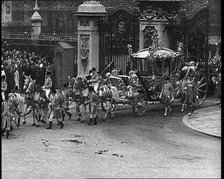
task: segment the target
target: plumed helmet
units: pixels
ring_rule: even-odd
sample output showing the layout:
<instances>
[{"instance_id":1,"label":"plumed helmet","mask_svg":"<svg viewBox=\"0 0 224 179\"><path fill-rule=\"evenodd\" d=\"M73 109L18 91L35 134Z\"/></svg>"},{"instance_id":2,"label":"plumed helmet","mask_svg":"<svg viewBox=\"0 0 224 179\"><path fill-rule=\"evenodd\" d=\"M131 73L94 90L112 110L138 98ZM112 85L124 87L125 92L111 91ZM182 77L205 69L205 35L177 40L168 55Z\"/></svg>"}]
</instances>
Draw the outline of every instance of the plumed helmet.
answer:
<instances>
[{"instance_id":1,"label":"plumed helmet","mask_svg":"<svg viewBox=\"0 0 224 179\"><path fill-rule=\"evenodd\" d=\"M196 63L194 61L190 61L188 65L190 66L194 66Z\"/></svg>"},{"instance_id":2,"label":"plumed helmet","mask_svg":"<svg viewBox=\"0 0 224 179\"><path fill-rule=\"evenodd\" d=\"M111 73L108 72L108 74L107 72L105 76L108 78L111 76Z\"/></svg>"}]
</instances>

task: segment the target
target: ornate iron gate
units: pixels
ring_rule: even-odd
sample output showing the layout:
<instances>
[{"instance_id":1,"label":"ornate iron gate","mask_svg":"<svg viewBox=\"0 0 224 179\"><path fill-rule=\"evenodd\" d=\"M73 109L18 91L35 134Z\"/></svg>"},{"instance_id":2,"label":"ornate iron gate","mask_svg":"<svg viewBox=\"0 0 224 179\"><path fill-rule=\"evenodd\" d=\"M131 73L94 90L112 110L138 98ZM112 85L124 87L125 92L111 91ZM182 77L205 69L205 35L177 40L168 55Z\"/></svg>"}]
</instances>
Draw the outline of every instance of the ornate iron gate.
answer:
<instances>
[{"instance_id":1,"label":"ornate iron gate","mask_svg":"<svg viewBox=\"0 0 224 179\"><path fill-rule=\"evenodd\" d=\"M133 51L137 51L139 44L139 28L138 17L136 13L132 14L129 13L124 10L119 10L114 13L108 16L100 25L100 71L102 71L109 63L113 61L113 64L110 69L117 68L121 69L124 74L126 74L126 65L129 60L128 50L127 46L128 44L132 45Z\"/></svg>"}]
</instances>

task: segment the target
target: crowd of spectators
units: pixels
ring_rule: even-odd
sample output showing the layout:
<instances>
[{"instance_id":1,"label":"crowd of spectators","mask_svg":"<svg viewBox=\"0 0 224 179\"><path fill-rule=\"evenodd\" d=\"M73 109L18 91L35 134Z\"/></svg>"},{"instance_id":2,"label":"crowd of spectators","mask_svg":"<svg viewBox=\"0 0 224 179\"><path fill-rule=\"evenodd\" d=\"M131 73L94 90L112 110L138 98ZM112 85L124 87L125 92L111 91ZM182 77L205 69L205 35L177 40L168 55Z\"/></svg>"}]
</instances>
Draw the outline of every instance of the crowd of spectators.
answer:
<instances>
[{"instance_id":1,"label":"crowd of spectators","mask_svg":"<svg viewBox=\"0 0 224 179\"><path fill-rule=\"evenodd\" d=\"M47 70L52 67L53 63L53 60L50 60L45 57L26 50L22 51L15 49L11 49L9 45L8 45L6 41L2 42L1 63L1 77L5 72L7 84L8 85L7 90L9 92L13 91L15 88L15 86L18 86L20 92L22 92L22 90L24 82L25 75L30 75L32 79L36 79L37 84L42 86L44 83L45 78L45 74Z\"/></svg>"}]
</instances>

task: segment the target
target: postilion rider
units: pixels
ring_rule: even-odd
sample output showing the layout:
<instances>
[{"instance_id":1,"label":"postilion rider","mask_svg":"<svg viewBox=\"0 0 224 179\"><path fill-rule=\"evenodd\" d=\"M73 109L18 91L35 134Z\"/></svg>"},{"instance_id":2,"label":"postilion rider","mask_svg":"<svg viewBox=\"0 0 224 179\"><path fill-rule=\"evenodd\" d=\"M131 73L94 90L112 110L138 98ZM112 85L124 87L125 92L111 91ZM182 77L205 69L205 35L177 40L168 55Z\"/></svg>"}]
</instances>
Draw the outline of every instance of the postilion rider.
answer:
<instances>
[{"instance_id":1,"label":"postilion rider","mask_svg":"<svg viewBox=\"0 0 224 179\"><path fill-rule=\"evenodd\" d=\"M46 76L45 82L43 88L46 92L46 97L47 95L48 99L50 98L50 94L52 86L51 72L49 71L47 71Z\"/></svg>"},{"instance_id":2,"label":"postilion rider","mask_svg":"<svg viewBox=\"0 0 224 179\"><path fill-rule=\"evenodd\" d=\"M4 74L1 78L2 82L1 80L1 93L3 101L4 101L5 97L5 93L7 89L7 86L6 77Z\"/></svg>"},{"instance_id":3,"label":"postilion rider","mask_svg":"<svg viewBox=\"0 0 224 179\"><path fill-rule=\"evenodd\" d=\"M98 84L99 76L96 71L96 68L93 67L91 71L91 75L90 73L91 78L90 81L93 87L94 87L94 90L97 94L98 92L98 88L99 82Z\"/></svg>"}]
</instances>

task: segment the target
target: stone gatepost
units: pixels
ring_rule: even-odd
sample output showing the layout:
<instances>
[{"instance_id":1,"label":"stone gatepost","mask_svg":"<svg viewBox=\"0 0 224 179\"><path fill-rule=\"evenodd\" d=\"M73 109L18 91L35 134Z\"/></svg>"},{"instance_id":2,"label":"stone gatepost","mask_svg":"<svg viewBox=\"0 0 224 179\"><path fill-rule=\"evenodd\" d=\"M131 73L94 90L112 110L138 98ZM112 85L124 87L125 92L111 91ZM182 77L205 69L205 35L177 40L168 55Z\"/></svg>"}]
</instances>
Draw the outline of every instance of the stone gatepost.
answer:
<instances>
[{"instance_id":1,"label":"stone gatepost","mask_svg":"<svg viewBox=\"0 0 224 179\"><path fill-rule=\"evenodd\" d=\"M85 1L78 7L78 11L79 12L75 13L78 17L78 62L77 60L78 66L77 74L81 76L85 76L89 75L89 70L91 70L94 66L98 72L99 68L99 39L98 22L99 18L106 15L106 10L104 6L98 1L94 1L93 0L89 1Z\"/></svg>"},{"instance_id":2,"label":"stone gatepost","mask_svg":"<svg viewBox=\"0 0 224 179\"><path fill-rule=\"evenodd\" d=\"M145 10L141 13L140 24L140 32L139 47L140 49L147 48L152 42L152 37L156 35L159 39L158 43L167 48L171 48L171 35L167 27L168 27L172 19L176 18L176 12L175 10L171 11L168 11L159 7L155 7L151 6L149 8Z\"/></svg>"},{"instance_id":3,"label":"stone gatepost","mask_svg":"<svg viewBox=\"0 0 224 179\"><path fill-rule=\"evenodd\" d=\"M37 0L36 1L36 3L34 8L33 8L35 11L31 18L32 27L31 34L31 39L34 40L38 40L39 38L40 33L41 35L41 29L42 19L39 13L38 12L39 8L37 4Z\"/></svg>"}]
</instances>

